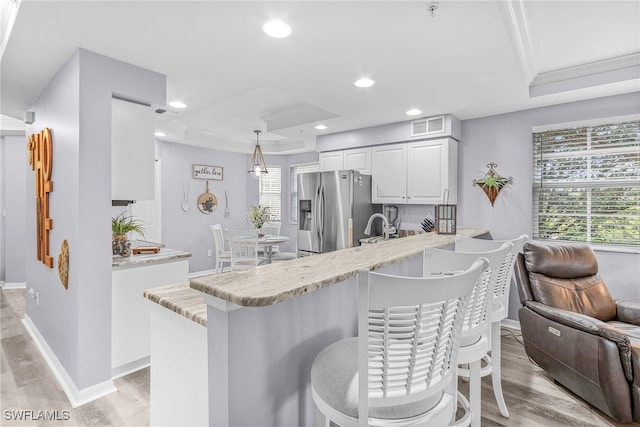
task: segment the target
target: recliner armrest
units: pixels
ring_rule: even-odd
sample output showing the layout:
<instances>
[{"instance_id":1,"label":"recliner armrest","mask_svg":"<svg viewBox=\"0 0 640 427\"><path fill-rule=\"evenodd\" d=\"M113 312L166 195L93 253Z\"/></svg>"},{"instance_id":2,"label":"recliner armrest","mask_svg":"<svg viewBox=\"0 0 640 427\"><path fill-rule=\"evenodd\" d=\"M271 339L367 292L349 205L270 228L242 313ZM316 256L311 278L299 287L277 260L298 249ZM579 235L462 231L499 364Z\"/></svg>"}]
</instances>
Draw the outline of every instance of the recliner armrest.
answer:
<instances>
[{"instance_id":1,"label":"recliner armrest","mask_svg":"<svg viewBox=\"0 0 640 427\"><path fill-rule=\"evenodd\" d=\"M640 326L640 302L634 302L622 300L616 300L617 314L617 320L623 322L632 324Z\"/></svg>"},{"instance_id":2,"label":"recliner armrest","mask_svg":"<svg viewBox=\"0 0 640 427\"><path fill-rule=\"evenodd\" d=\"M628 336L618 329L598 319L581 314L553 307L534 301L527 301L525 305L533 311L544 317L568 327L580 330L611 341L617 345L625 376L629 382L633 380L633 372L631 352L631 344Z\"/></svg>"}]
</instances>

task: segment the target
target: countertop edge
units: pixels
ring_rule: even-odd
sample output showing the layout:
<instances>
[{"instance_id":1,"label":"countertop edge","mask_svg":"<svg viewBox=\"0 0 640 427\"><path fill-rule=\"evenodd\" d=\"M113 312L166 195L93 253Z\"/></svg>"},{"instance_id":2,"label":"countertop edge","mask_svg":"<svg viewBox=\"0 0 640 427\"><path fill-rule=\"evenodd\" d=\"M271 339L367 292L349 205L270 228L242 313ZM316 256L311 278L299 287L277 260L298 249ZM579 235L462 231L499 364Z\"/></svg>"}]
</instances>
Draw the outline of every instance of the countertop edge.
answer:
<instances>
[{"instance_id":1,"label":"countertop edge","mask_svg":"<svg viewBox=\"0 0 640 427\"><path fill-rule=\"evenodd\" d=\"M332 285L336 283L356 277L359 268L367 268L374 271L419 255L425 246L442 247L453 243L456 235L440 235L429 233L377 243L373 245L361 246L289 261L282 263L259 266L254 269L237 272L231 272L198 277L190 280L189 285L192 289L244 307L263 307L273 305ZM346 256L366 250L372 255L377 251L391 248L390 244L399 247L402 241L412 243L413 248L395 253L391 256L366 264L347 266L334 274L325 275L326 271L315 271L309 265L318 260L332 263L333 258ZM279 271L281 275L296 274L303 283L301 285L279 291L274 291L268 295L249 295L251 289L261 289L261 284L269 280L275 281ZM489 233L487 229L460 229L459 234L475 237ZM307 277L307 274L321 273L325 276L318 279ZM434 236L440 243L432 244L427 240L434 240ZM244 285L246 289L239 289L238 284ZM288 270L283 264L292 267Z\"/></svg>"},{"instance_id":2,"label":"countertop edge","mask_svg":"<svg viewBox=\"0 0 640 427\"><path fill-rule=\"evenodd\" d=\"M114 257L112 261L112 268L116 269L118 268L138 266L149 264L173 261L191 257L192 253L176 250L163 248L156 254L149 254L133 255L126 257Z\"/></svg>"},{"instance_id":3,"label":"countertop edge","mask_svg":"<svg viewBox=\"0 0 640 427\"><path fill-rule=\"evenodd\" d=\"M200 293L190 288L188 282L164 286L145 290L142 295L150 301L159 305L202 326L207 327L207 307Z\"/></svg>"}]
</instances>

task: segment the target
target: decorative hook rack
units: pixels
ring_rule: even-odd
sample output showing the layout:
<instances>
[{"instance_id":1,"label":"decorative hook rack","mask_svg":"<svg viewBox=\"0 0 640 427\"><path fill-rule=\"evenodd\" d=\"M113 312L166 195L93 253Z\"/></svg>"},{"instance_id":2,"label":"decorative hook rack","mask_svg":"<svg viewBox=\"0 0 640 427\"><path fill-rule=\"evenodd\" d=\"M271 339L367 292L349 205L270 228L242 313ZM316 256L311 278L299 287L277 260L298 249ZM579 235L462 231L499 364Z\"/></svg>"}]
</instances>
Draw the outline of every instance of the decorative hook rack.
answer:
<instances>
[{"instance_id":1,"label":"decorative hook rack","mask_svg":"<svg viewBox=\"0 0 640 427\"><path fill-rule=\"evenodd\" d=\"M508 184L513 184L513 178L508 176L508 178L500 176L495 170L498 165L492 162L486 165L489 169L483 178L477 180L473 179L473 186L478 185L485 193L489 199L493 207L495 200L502 189Z\"/></svg>"}]
</instances>

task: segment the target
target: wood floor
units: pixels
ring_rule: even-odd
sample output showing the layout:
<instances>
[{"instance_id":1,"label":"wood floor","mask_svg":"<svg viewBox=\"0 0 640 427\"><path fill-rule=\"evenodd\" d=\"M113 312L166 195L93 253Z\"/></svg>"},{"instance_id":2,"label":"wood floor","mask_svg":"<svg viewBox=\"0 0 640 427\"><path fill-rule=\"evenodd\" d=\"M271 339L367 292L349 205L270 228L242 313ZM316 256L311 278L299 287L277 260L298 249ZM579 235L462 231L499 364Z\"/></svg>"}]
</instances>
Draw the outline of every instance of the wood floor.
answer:
<instances>
[{"instance_id":1,"label":"wood floor","mask_svg":"<svg viewBox=\"0 0 640 427\"><path fill-rule=\"evenodd\" d=\"M24 311L24 290L0 290L0 391L0 425L25 427L30 426L118 426L149 426L149 368L115 380L118 391L98 400L73 409L21 322ZM602 414L554 383L545 373L530 362L525 353L516 331L503 328L503 390L510 414L510 418L502 418L494 400L489 377L483 379L482 426L570 427L577 426L639 426L618 423ZM18 411L33 411L31 418L36 418L39 411L56 411L57 421L13 420L12 416ZM467 383L461 382L460 389L466 394Z\"/></svg>"}]
</instances>

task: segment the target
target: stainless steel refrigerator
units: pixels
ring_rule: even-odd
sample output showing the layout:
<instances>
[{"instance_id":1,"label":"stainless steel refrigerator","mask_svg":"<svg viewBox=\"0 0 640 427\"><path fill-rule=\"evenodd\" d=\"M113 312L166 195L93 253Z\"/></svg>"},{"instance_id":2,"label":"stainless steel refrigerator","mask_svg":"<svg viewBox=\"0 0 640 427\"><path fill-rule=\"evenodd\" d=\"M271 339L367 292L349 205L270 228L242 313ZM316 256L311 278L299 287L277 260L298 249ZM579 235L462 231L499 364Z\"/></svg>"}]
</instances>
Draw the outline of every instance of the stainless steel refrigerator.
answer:
<instances>
[{"instance_id":1,"label":"stainless steel refrigerator","mask_svg":"<svg viewBox=\"0 0 640 427\"><path fill-rule=\"evenodd\" d=\"M355 246L359 245L359 240L364 237L364 230L370 216L375 212L371 200L371 177L352 170L341 171L303 173L298 176L298 221L297 242L298 256L304 256L333 251L349 247L350 243Z\"/></svg>"}]
</instances>

